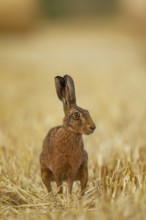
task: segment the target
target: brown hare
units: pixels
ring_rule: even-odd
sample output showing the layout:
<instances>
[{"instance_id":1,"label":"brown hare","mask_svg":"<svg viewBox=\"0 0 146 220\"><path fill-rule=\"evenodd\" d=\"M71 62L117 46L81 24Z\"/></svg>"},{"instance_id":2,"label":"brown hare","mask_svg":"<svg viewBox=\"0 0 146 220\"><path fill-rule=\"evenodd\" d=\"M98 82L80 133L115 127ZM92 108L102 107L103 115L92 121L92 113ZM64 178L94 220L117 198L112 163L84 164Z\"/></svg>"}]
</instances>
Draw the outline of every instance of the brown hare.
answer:
<instances>
[{"instance_id":1,"label":"brown hare","mask_svg":"<svg viewBox=\"0 0 146 220\"><path fill-rule=\"evenodd\" d=\"M96 127L88 111L77 106L76 103L76 99L74 83L73 79L69 75L65 75L63 78L59 76L55 77L55 82L58 98L62 101L64 109L65 116L63 120L63 125L52 128L48 133L44 140L42 152L40 156L41 176L43 182L47 188L48 192L52 191L51 190L51 181L56 181L57 185L59 188L59 193L62 193L62 188L61 186L63 181L67 181L68 185L68 192L71 193L72 189L73 181L78 180L80 181L82 194L84 194L84 190L86 186L88 179L88 155L84 148L82 134L92 134Z\"/></svg>"}]
</instances>

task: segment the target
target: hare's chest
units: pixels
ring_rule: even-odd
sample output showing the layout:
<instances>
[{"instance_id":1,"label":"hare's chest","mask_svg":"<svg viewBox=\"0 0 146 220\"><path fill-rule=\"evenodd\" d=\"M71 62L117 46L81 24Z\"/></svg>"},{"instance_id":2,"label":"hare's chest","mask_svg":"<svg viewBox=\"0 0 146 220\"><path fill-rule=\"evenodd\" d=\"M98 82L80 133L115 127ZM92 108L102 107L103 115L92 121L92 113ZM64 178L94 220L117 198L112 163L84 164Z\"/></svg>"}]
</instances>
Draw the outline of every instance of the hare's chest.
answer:
<instances>
[{"instance_id":1,"label":"hare's chest","mask_svg":"<svg viewBox=\"0 0 146 220\"><path fill-rule=\"evenodd\" d=\"M66 132L63 136L62 133L62 129L60 129L56 134L56 136L55 136L53 141L55 142L53 144L55 153L67 155L65 156L71 156L75 154L76 155L81 154L83 149L83 141L81 135L75 135L74 133Z\"/></svg>"},{"instance_id":2,"label":"hare's chest","mask_svg":"<svg viewBox=\"0 0 146 220\"><path fill-rule=\"evenodd\" d=\"M80 166L80 164L82 160L83 155L83 151L82 146L73 142L69 142L63 141L63 142L56 146L53 152L54 157L57 163L61 165L59 166L65 167L72 166L76 167Z\"/></svg>"},{"instance_id":3,"label":"hare's chest","mask_svg":"<svg viewBox=\"0 0 146 220\"><path fill-rule=\"evenodd\" d=\"M63 158L69 159L73 157L79 157L81 156L83 151L82 146L81 146L78 144L71 142L67 142L65 141L60 144L55 147L54 152L59 158L59 154L61 157L61 155L65 157Z\"/></svg>"}]
</instances>

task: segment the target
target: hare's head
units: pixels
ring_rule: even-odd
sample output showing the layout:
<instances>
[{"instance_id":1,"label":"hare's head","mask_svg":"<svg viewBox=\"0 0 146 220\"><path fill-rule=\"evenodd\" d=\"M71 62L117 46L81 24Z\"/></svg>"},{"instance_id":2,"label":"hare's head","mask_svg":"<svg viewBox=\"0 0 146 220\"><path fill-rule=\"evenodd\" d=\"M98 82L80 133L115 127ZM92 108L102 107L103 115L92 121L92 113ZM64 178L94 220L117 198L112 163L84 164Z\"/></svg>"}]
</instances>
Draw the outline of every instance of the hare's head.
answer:
<instances>
[{"instance_id":1,"label":"hare's head","mask_svg":"<svg viewBox=\"0 0 146 220\"><path fill-rule=\"evenodd\" d=\"M68 75L63 76L65 77L61 77L59 76L55 77L55 82L57 94L59 98L63 103L65 115L64 121L64 125L67 129L76 133L84 134L88 134L86 135L93 133L96 127L88 111L84 109L77 106L76 103L76 99L74 83L73 79Z\"/></svg>"}]
</instances>

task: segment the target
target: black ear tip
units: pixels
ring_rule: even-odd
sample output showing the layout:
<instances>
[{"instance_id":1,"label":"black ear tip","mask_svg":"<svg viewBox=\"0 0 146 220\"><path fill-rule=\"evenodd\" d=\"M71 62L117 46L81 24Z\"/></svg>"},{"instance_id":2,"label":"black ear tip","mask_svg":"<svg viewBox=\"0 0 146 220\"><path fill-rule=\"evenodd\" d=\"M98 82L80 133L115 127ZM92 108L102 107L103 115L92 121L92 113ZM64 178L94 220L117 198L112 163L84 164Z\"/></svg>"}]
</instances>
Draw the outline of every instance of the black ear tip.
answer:
<instances>
[{"instance_id":1,"label":"black ear tip","mask_svg":"<svg viewBox=\"0 0 146 220\"><path fill-rule=\"evenodd\" d=\"M63 78L66 80L68 79L73 80L73 78L69 75L66 74L66 76L65 74Z\"/></svg>"},{"instance_id":2,"label":"black ear tip","mask_svg":"<svg viewBox=\"0 0 146 220\"><path fill-rule=\"evenodd\" d=\"M59 80L63 78L61 76L57 76L56 75L55 80L58 79Z\"/></svg>"},{"instance_id":3,"label":"black ear tip","mask_svg":"<svg viewBox=\"0 0 146 220\"><path fill-rule=\"evenodd\" d=\"M59 78L59 76L53 77L55 78L55 80Z\"/></svg>"},{"instance_id":4,"label":"black ear tip","mask_svg":"<svg viewBox=\"0 0 146 220\"><path fill-rule=\"evenodd\" d=\"M64 78L69 77L71 77L67 74L62 77Z\"/></svg>"},{"instance_id":5,"label":"black ear tip","mask_svg":"<svg viewBox=\"0 0 146 220\"><path fill-rule=\"evenodd\" d=\"M56 82L58 80L61 86L64 87L65 87L66 83L64 78L60 76L56 76L55 79Z\"/></svg>"}]
</instances>

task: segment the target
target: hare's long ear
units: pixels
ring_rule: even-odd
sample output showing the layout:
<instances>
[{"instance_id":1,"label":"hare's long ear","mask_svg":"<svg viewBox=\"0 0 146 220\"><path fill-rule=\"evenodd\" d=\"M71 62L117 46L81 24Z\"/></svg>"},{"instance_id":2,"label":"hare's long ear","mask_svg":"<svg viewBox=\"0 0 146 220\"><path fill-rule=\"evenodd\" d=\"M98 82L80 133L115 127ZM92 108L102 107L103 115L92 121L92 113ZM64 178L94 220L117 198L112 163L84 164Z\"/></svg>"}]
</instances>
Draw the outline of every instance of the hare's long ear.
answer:
<instances>
[{"instance_id":1,"label":"hare's long ear","mask_svg":"<svg viewBox=\"0 0 146 220\"><path fill-rule=\"evenodd\" d=\"M56 78L55 76L55 81L56 91L59 99L62 101L63 98L65 98L65 89L66 83L64 79L65 78L63 78L59 76L57 76Z\"/></svg>"},{"instance_id":2,"label":"hare's long ear","mask_svg":"<svg viewBox=\"0 0 146 220\"><path fill-rule=\"evenodd\" d=\"M63 102L64 110L67 111L70 107L70 105L68 101L67 94L68 93L67 90L68 90L65 79L63 77L57 76L56 78L55 76L55 81L56 91L59 99Z\"/></svg>"},{"instance_id":3,"label":"hare's long ear","mask_svg":"<svg viewBox=\"0 0 146 220\"><path fill-rule=\"evenodd\" d=\"M67 113L70 108L74 105L76 105L76 102L75 91L73 79L68 75L66 75L63 77L59 76L55 77L55 81L56 91L59 99L63 102L64 108L65 113Z\"/></svg>"},{"instance_id":4,"label":"hare's long ear","mask_svg":"<svg viewBox=\"0 0 146 220\"><path fill-rule=\"evenodd\" d=\"M64 78L66 82L66 98L70 106L75 105L76 105L76 100L75 89L74 82L71 76L67 75L65 75Z\"/></svg>"}]
</instances>

